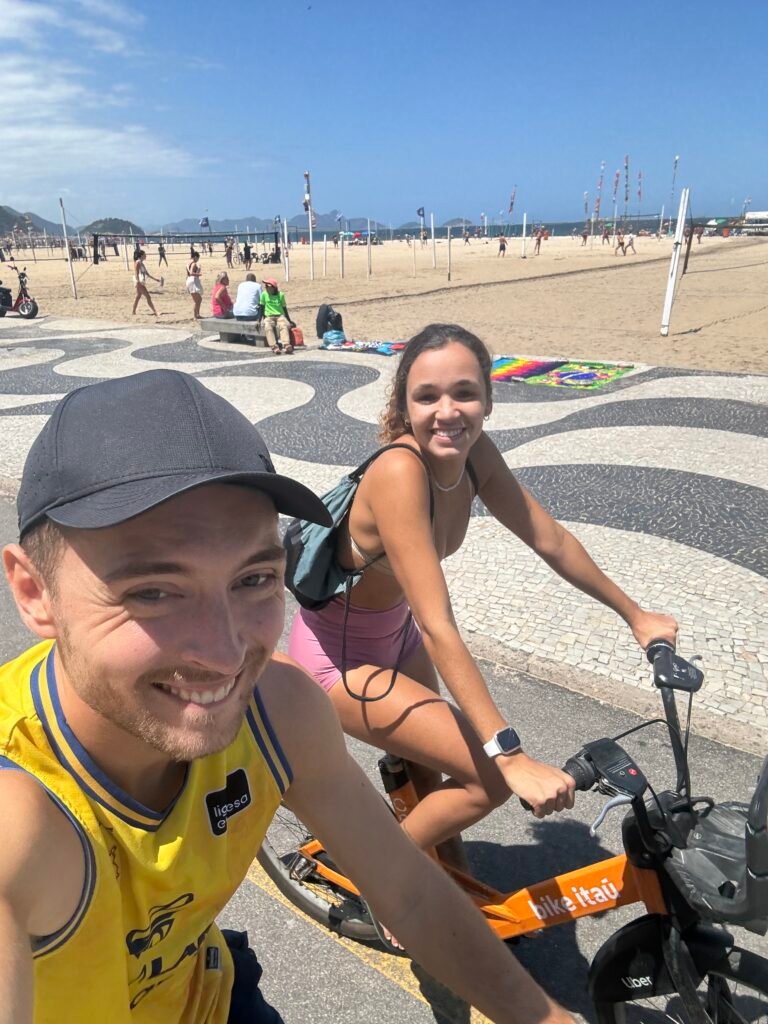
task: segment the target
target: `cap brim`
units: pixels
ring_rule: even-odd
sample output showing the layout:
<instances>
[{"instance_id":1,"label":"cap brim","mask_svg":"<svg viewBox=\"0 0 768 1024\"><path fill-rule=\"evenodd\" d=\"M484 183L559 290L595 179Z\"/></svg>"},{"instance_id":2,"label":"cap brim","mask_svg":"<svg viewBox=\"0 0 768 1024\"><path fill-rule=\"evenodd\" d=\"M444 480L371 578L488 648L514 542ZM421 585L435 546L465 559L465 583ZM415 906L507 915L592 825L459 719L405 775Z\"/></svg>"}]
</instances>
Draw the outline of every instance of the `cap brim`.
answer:
<instances>
[{"instance_id":1,"label":"cap brim","mask_svg":"<svg viewBox=\"0 0 768 1024\"><path fill-rule=\"evenodd\" d=\"M217 483L241 484L263 492L272 499L279 513L327 526L332 526L332 517L323 503L310 489L290 478L272 473L223 472L189 473L130 481L73 500L46 510L43 514L58 524L78 529L96 529L117 525L152 509L173 497L206 484Z\"/></svg>"}]
</instances>

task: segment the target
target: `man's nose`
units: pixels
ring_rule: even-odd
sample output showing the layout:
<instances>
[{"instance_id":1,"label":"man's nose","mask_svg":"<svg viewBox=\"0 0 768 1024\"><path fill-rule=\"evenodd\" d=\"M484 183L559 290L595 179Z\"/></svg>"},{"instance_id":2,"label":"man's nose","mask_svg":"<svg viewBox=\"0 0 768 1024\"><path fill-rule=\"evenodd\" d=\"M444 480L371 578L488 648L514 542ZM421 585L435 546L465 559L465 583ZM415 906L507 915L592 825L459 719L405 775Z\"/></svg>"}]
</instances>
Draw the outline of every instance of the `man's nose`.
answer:
<instances>
[{"instance_id":1,"label":"man's nose","mask_svg":"<svg viewBox=\"0 0 768 1024\"><path fill-rule=\"evenodd\" d=\"M247 644L227 599L207 599L196 602L195 608L190 610L185 622L182 654L185 661L200 668L226 676L233 675L242 668L247 652Z\"/></svg>"}]
</instances>

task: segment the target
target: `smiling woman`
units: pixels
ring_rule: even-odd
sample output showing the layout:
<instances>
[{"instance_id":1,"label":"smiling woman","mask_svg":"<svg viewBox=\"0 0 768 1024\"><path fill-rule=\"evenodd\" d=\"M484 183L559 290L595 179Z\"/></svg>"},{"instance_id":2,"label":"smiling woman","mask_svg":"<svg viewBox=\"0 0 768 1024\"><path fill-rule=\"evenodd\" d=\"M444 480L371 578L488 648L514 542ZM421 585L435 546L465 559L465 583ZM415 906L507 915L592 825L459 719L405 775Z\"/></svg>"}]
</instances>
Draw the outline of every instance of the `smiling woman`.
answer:
<instances>
[{"instance_id":1,"label":"smiling woman","mask_svg":"<svg viewBox=\"0 0 768 1024\"><path fill-rule=\"evenodd\" d=\"M452 838L516 792L540 817L573 805L573 782L563 772L527 756L518 735L496 708L481 673L458 632L441 564L463 544L474 499L480 497L494 517L535 551L560 575L625 618L642 647L657 636L675 637L676 623L670 617L644 612L598 569L581 545L520 486L482 427L492 408L489 351L475 335L458 325L432 324L410 340L399 363L382 420L381 442L399 446L382 453L364 474L349 511L336 533L338 564L356 575L347 610L339 597L319 610L300 609L293 623L289 651L329 693L347 733L408 760L420 802L407 818L407 832L424 850L442 843L441 855L463 867L462 850ZM438 672L456 703L447 703L439 695Z\"/></svg>"}]
</instances>

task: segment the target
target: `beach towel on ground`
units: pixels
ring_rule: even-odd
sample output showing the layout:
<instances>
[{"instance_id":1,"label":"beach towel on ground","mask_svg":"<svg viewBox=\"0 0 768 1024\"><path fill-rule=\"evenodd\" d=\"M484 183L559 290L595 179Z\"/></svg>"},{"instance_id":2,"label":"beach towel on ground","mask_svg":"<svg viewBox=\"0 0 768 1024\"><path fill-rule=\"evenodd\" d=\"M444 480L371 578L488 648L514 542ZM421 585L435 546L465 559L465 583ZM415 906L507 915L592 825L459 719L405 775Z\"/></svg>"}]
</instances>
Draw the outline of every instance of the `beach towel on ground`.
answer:
<instances>
[{"instance_id":1,"label":"beach towel on ground","mask_svg":"<svg viewBox=\"0 0 768 1024\"><path fill-rule=\"evenodd\" d=\"M353 339L343 340L344 336L342 332L329 331L324 334L321 347L328 350L362 353L370 353L391 356L399 353L405 348L407 341L365 341ZM335 338L337 334L342 334L340 339Z\"/></svg>"},{"instance_id":2,"label":"beach towel on ground","mask_svg":"<svg viewBox=\"0 0 768 1024\"><path fill-rule=\"evenodd\" d=\"M503 356L493 359L491 375L492 380L499 381L527 380L532 377L540 375L564 365L565 360L542 360Z\"/></svg>"},{"instance_id":3,"label":"beach towel on ground","mask_svg":"<svg viewBox=\"0 0 768 1024\"><path fill-rule=\"evenodd\" d=\"M516 382L553 387L566 387L580 389L596 389L612 382L634 369L634 365L557 360L541 360L502 356L493 360L491 376L494 382Z\"/></svg>"},{"instance_id":4,"label":"beach towel on ground","mask_svg":"<svg viewBox=\"0 0 768 1024\"><path fill-rule=\"evenodd\" d=\"M633 369L633 365L593 362L567 362L556 368L527 382L533 384L539 384L552 387L566 387L578 389L596 389L613 382Z\"/></svg>"}]
</instances>

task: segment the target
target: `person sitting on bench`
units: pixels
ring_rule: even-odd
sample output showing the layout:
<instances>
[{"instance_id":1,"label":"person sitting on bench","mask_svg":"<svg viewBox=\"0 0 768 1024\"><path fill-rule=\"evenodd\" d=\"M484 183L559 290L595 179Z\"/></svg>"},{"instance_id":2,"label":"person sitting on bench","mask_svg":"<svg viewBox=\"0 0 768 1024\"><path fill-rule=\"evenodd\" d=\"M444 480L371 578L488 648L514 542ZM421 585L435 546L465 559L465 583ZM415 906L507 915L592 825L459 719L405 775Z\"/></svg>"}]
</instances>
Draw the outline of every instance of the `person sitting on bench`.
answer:
<instances>
[{"instance_id":1,"label":"person sitting on bench","mask_svg":"<svg viewBox=\"0 0 768 1024\"><path fill-rule=\"evenodd\" d=\"M227 289L229 282L228 274L225 271L217 275L212 294L211 304L213 317L220 319L228 319L233 317L233 303Z\"/></svg>"},{"instance_id":2,"label":"person sitting on bench","mask_svg":"<svg viewBox=\"0 0 768 1024\"><path fill-rule=\"evenodd\" d=\"M251 321L260 320L263 314L259 301L262 289L253 273L247 273L245 280L238 287L233 309L233 313L236 320Z\"/></svg>"},{"instance_id":3,"label":"person sitting on bench","mask_svg":"<svg viewBox=\"0 0 768 1024\"><path fill-rule=\"evenodd\" d=\"M276 279L268 278L263 281L265 289L261 294L259 301L265 318L265 331L267 342L275 354L293 354L293 347L290 330L295 324L290 318L284 294L279 288ZM284 346L280 336L284 334L286 342Z\"/></svg>"}]
</instances>

